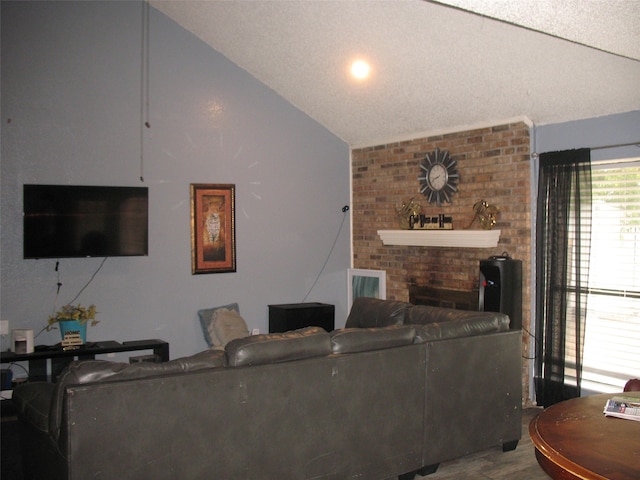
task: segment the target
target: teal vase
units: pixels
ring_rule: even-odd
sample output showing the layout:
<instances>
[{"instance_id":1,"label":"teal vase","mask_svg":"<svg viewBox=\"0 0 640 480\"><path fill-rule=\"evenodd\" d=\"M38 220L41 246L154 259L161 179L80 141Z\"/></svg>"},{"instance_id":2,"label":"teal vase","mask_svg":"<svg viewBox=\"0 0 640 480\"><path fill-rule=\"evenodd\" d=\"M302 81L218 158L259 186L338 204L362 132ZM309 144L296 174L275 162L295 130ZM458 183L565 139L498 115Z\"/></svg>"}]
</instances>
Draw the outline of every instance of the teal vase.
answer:
<instances>
[{"instance_id":1,"label":"teal vase","mask_svg":"<svg viewBox=\"0 0 640 480\"><path fill-rule=\"evenodd\" d=\"M65 334L70 331L75 331L79 332L83 344L87 343L86 342L86 337L87 323L80 324L78 320L59 320L59 326L60 330L62 339L64 340Z\"/></svg>"}]
</instances>

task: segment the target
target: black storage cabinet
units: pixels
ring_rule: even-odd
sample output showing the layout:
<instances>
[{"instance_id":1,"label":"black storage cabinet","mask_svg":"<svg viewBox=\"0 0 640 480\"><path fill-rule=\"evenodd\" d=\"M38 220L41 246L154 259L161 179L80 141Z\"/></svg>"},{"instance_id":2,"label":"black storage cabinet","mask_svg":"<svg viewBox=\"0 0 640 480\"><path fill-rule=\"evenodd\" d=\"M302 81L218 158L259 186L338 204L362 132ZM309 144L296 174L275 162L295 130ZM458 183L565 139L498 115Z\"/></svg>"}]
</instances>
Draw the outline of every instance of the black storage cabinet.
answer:
<instances>
[{"instance_id":1,"label":"black storage cabinet","mask_svg":"<svg viewBox=\"0 0 640 480\"><path fill-rule=\"evenodd\" d=\"M284 332L310 326L318 326L324 328L328 333L334 329L335 305L319 303L296 303L292 304L269 305L269 332L272 333Z\"/></svg>"},{"instance_id":2,"label":"black storage cabinet","mask_svg":"<svg viewBox=\"0 0 640 480\"><path fill-rule=\"evenodd\" d=\"M506 313L510 318L510 330L522 330L522 261L514 260L509 257L494 257L487 260L480 260L479 297L479 310Z\"/></svg>"}]
</instances>

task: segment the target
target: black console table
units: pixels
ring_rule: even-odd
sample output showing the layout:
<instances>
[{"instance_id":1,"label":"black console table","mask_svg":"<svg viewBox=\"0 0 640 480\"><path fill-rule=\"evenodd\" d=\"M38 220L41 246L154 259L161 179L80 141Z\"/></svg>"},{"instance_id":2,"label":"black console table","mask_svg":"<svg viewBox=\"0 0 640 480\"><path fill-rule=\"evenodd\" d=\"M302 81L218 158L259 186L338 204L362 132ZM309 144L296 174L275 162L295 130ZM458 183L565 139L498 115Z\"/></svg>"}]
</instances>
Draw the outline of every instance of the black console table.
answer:
<instances>
[{"instance_id":1,"label":"black console table","mask_svg":"<svg viewBox=\"0 0 640 480\"><path fill-rule=\"evenodd\" d=\"M153 339L149 340L130 341L121 343L114 341L91 342L72 350L63 350L60 345L48 347L39 347L35 352L27 354L17 354L13 352L5 351L0 352L1 364L27 361L29 366L29 381L45 381L50 380L55 381L57 377L68 364L75 359L82 360L94 359L96 355L123 352L129 352L145 350L151 350L163 362L169 361L169 343L161 340ZM47 376L47 361L51 361L51 377Z\"/></svg>"}]
</instances>

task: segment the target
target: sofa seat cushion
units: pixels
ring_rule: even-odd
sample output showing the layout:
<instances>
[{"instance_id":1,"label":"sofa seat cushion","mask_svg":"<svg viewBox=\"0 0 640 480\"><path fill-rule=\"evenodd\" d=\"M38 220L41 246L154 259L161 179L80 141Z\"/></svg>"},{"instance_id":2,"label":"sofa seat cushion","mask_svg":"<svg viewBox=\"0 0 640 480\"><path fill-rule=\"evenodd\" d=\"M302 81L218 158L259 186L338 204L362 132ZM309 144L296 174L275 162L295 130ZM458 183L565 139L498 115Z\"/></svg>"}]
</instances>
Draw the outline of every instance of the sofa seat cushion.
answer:
<instances>
[{"instance_id":1,"label":"sofa seat cushion","mask_svg":"<svg viewBox=\"0 0 640 480\"><path fill-rule=\"evenodd\" d=\"M464 318L458 318L443 322L434 322L423 325L415 325L418 342L425 342L452 338L476 336L504 331L503 324L499 316L487 315L477 315Z\"/></svg>"},{"instance_id":2,"label":"sofa seat cushion","mask_svg":"<svg viewBox=\"0 0 640 480\"><path fill-rule=\"evenodd\" d=\"M368 328L383 327L393 325L400 325L406 323L410 323L405 320L405 315L408 309L412 307L411 303L389 300L384 300L367 297L360 297L355 299L346 322L345 328Z\"/></svg>"},{"instance_id":3,"label":"sofa seat cushion","mask_svg":"<svg viewBox=\"0 0 640 480\"><path fill-rule=\"evenodd\" d=\"M54 394L55 384L46 382L27 382L16 387L13 393L12 400L19 417L40 431L45 432L49 432L49 412L52 398Z\"/></svg>"},{"instance_id":4,"label":"sofa seat cushion","mask_svg":"<svg viewBox=\"0 0 640 480\"><path fill-rule=\"evenodd\" d=\"M416 337L415 327L408 325L392 325L392 326L377 328L347 328L335 331L331 333L331 342L332 352L336 354L354 353L373 350L377 350L396 347L413 344Z\"/></svg>"},{"instance_id":5,"label":"sofa seat cushion","mask_svg":"<svg viewBox=\"0 0 640 480\"><path fill-rule=\"evenodd\" d=\"M241 366L284 362L326 355L331 354L331 345L329 333L320 327L307 327L297 330L281 333L260 334L234 340L227 344L226 351L228 365L236 367Z\"/></svg>"}]
</instances>

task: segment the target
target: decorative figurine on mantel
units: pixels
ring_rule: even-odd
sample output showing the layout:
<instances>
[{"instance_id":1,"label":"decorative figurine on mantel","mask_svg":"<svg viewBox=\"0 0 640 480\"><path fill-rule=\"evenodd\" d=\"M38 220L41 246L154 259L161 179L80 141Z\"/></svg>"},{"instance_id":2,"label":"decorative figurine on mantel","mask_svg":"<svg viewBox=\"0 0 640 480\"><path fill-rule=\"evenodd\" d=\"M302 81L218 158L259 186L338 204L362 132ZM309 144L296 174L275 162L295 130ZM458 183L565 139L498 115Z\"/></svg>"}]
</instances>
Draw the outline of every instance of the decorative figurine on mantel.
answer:
<instances>
[{"instance_id":1,"label":"decorative figurine on mantel","mask_svg":"<svg viewBox=\"0 0 640 480\"><path fill-rule=\"evenodd\" d=\"M496 223L498 214L500 213L497 207L490 205L482 199L473 205L474 216L473 218L467 227L468 230L476 220L477 220L483 230L491 230Z\"/></svg>"},{"instance_id":2,"label":"decorative figurine on mantel","mask_svg":"<svg viewBox=\"0 0 640 480\"><path fill-rule=\"evenodd\" d=\"M422 215L411 216L409 229L436 230L453 230L453 218L444 214L439 214L436 216L428 216L421 214Z\"/></svg>"},{"instance_id":3,"label":"decorative figurine on mantel","mask_svg":"<svg viewBox=\"0 0 640 480\"><path fill-rule=\"evenodd\" d=\"M401 229L410 229L410 222L412 217L418 217L422 213L422 209L421 205L414 201L414 197L409 200L402 203L401 207L396 209L399 219Z\"/></svg>"}]
</instances>

